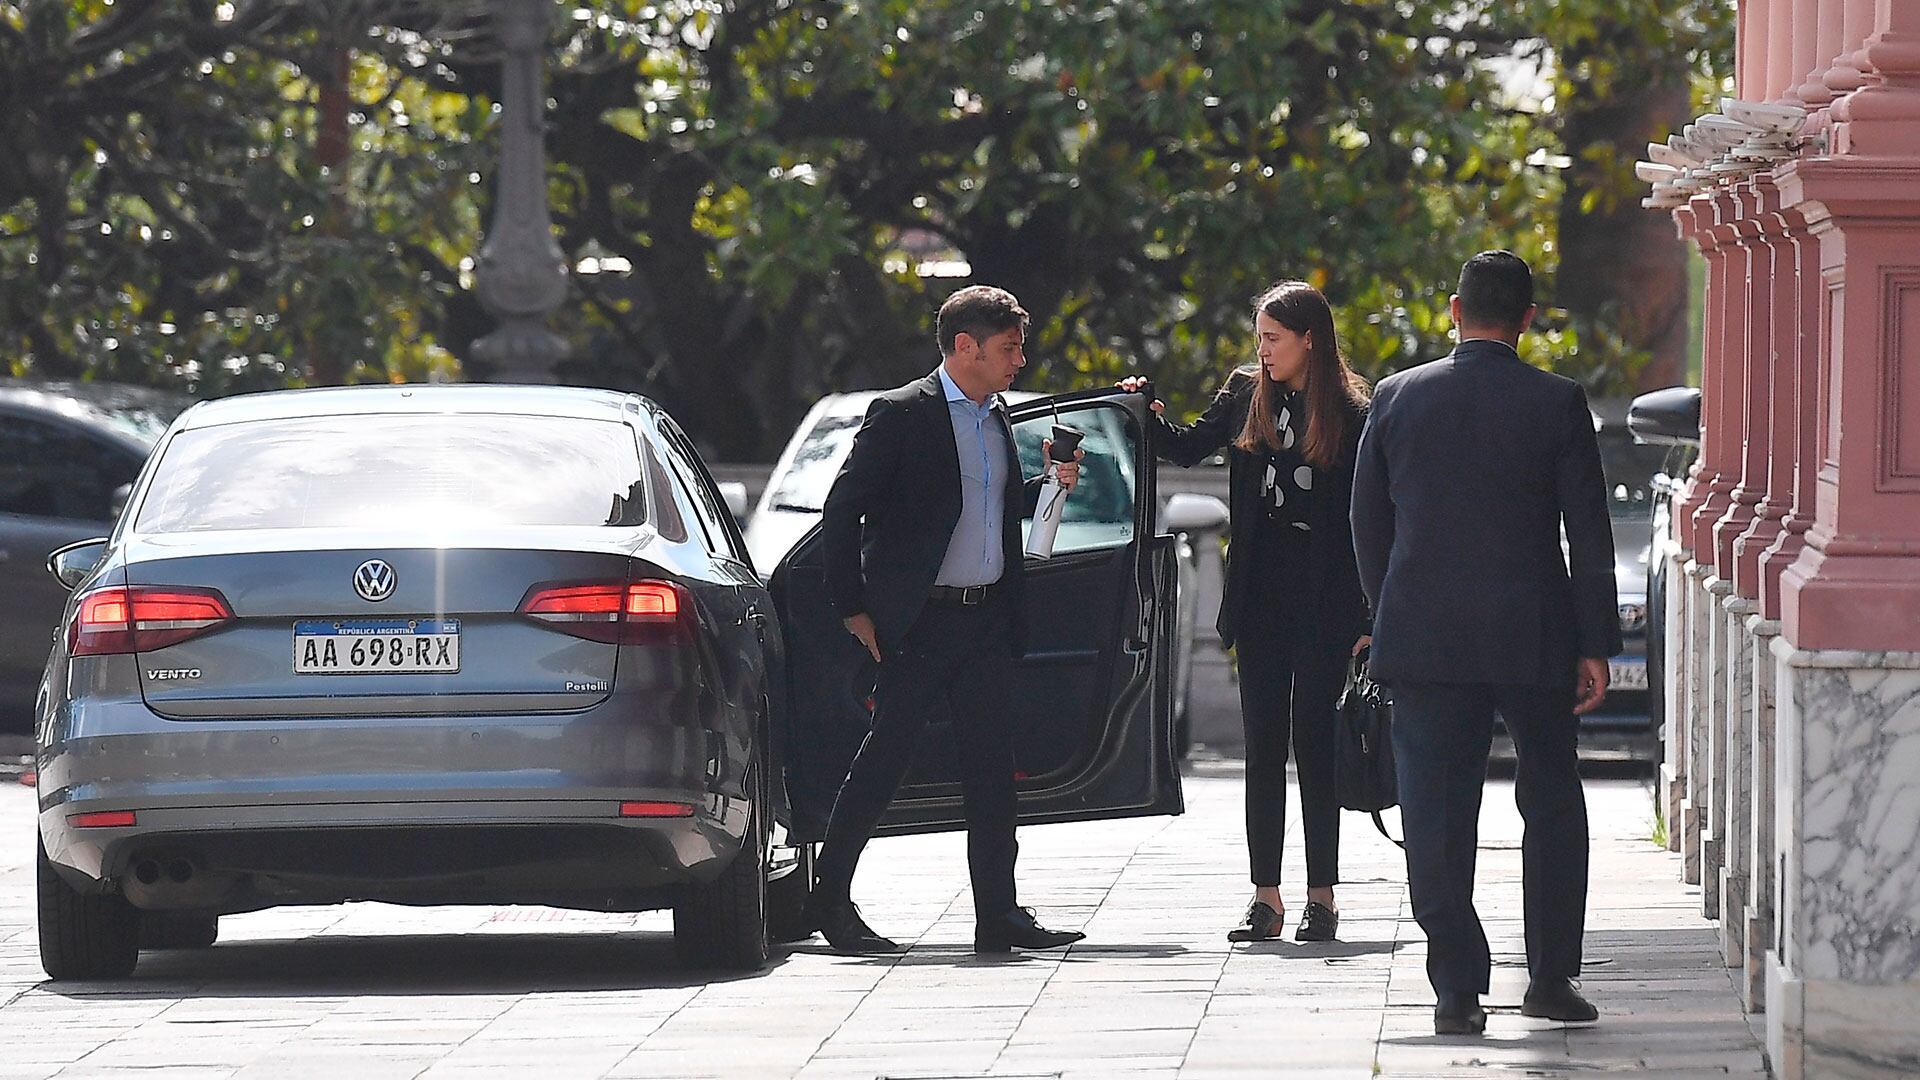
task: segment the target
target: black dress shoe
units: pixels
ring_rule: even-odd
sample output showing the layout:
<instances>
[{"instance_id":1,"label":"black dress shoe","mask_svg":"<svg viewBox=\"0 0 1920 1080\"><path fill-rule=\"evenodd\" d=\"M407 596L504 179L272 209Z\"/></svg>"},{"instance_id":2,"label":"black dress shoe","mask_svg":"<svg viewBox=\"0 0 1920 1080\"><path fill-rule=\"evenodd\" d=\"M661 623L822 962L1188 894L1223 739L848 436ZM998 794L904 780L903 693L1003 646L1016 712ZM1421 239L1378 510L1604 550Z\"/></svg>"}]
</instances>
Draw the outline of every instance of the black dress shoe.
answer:
<instances>
[{"instance_id":1,"label":"black dress shoe","mask_svg":"<svg viewBox=\"0 0 1920 1080\"><path fill-rule=\"evenodd\" d=\"M1326 942L1335 941L1339 918L1338 911L1314 901L1307 901L1303 909L1302 916L1296 931L1296 940L1300 942Z\"/></svg>"},{"instance_id":2,"label":"black dress shoe","mask_svg":"<svg viewBox=\"0 0 1920 1080\"><path fill-rule=\"evenodd\" d=\"M1434 1030L1437 1035L1476 1035L1484 1033L1487 1019L1477 994L1458 994L1440 993L1434 1013Z\"/></svg>"},{"instance_id":3,"label":"black dress shoe","mask_svg":"<svg viewBox=\"0 0 1920 1080\"><path fill-rule=\"evenodd\" d=\"M1522 1002L1521 1011L1523 1015L1566 1022L1590 1022L1598 1019L1597 1009L1577 991L1569 979L1538 980L1530 983Z\"/></svg>"},{"instance_id":4,"label":"black dress shoe","mask_svg":"<svg viewBox=\"0 0 1920 1080\"><path fill-rule=\"evenodd\" d=\"M854 905L849 900L808 905L808 922L817 927L836 952L855 955L882 955L902 952L904 948L895 942L879 935L864 923Z\"/></svg>"},{"instance_id":5,"label":"black dress shoe","mask_svg":"<svg viewBox=\"0 0 1920 1080\"><path fill-rule=\"evenodd\" d=\"M1275 909L1262 901L1254 901L1250 906L1242 925L1230 931L1227 938L1232 942L1246 942L1276 939L1283 936L1283 925L1284 911Z\"/></svg>"},{"instance_id":6,"label":"black dress shoe","mask_svg":"<svg viewBox=\"0 0 1920 1080\"><path fill-rule=\"evenodd\" d=\"M998 917L977 923L974 945L974 953L1005 953L1015 948L1032 950L1058 948L1083 940L1086 934L1078 931L1059 931L1049 930L1037 924L1030 909L1017 908Z\"/></svg>"}]
</instances>

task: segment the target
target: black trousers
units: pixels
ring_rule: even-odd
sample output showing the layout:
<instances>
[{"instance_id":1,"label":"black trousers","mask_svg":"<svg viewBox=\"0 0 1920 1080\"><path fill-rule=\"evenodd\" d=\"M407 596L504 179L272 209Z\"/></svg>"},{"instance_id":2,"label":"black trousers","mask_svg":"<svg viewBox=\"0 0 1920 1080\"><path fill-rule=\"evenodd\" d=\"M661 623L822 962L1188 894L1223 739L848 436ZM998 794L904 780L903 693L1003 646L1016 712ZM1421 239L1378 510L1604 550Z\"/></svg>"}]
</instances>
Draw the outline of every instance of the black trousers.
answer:
<instances>
[{"instance_id":1,"label":"black trousers","mask_svg":"<svg viewBox=\"0 0 1920 1080\"><path fill-rule=\"evenodd\" d=\"M1529 972L1532 979L1573 978L1580 972L1588 873L1587 813L1577 762L1577 718L1572 714L1574 673L1553 686L1397 682L1391 687L1394 703L1393 737L1413 913L1429 941L1427 970L1436 992L1472 994L1489 991L1490 949L1473 901L1478 819L1495 711L1503 718L1516 750L1515 795L1525 825L1522 848L1525 940Z\"/></svg>"},{"instance_id":2,"label":"black trousers","mask_svg":"<svg viewBox=\"0 0 1920 1080\"><path fill-rule=\"evenodd\" d=\"M1279 886L1286 819L1287 767L1290 747L1296 763L1307 864L1307 886L1313 888L1337 885L1340 814L1334 776L1336 709L1354 639L1309 628L1242 637L1235 643L1246 750L1245 812L1251 882L1257 886Z\"/></svg>"},{"instance_id":3,"label":"black trousers","mask_svg":"<svg viewBox=\"0 0 1920 1080\"><path fill-rule=\"evenodd\" d=\"M929 601L903 641L902 652L880 664L872 728L856 755L838 793L817 860L817 893L827 902L846 898L859 857L912 763L921 733L930 721L949 721L954 729L968 838L968 857L976 917L984 921L1015 909L1016 805L1009 689L1012 664L1005 595L990 589L986 603L966 606L946 601Z\"/></svg>"}]
</instances>

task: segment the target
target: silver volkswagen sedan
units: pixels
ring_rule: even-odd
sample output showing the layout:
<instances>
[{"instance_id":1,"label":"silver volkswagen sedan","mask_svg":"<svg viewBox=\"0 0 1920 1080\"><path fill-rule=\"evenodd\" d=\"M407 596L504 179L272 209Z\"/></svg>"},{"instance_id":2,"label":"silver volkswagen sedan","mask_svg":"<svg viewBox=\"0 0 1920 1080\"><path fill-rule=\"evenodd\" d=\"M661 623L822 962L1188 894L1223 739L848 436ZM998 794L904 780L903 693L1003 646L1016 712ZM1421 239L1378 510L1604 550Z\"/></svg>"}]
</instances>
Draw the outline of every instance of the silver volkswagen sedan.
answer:
<instances>
[{"instance_id":1,"label":"silver volkswagen sedan","mask_svg":"<svg viewBox=\"0 0 1920 1080\"><path fill-rule=\"evenodd\" d=\"M221 915L278 905L373 900L406 903L529 903L614 911L674 908L677 950L694 965L757 968L767 959L768 921L797 918L807 879L803 850L781 844L782 640L768 595L704 466L667 414L638 396L564 388L417 386L291 391L201 403L175 421L141 474L112 536L63 547L49 565L73 591L37 699L40 950L53 978L115 978L133 970L141 948L211 945Z\"/></svg>"}]
</instances>

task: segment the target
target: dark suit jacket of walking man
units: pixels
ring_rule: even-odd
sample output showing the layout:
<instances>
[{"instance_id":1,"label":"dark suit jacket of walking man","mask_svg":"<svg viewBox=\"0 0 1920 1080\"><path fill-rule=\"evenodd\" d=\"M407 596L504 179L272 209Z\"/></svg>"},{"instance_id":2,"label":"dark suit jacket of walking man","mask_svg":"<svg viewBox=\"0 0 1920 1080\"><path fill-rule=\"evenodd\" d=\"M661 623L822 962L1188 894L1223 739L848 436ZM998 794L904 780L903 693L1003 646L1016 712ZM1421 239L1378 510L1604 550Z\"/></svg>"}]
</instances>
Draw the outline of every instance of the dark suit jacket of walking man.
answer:
<instances>
[{"instance_id":1,"label":"dark suit jacket of walking man","mask_svg":"<svg viewBox=\"0 0 1920 1080\"><path fill-rule=\"evenodd\" d=\"M1360 580L1375 613L1370 671L1394 692L1394 736L1413 912L1429 941L1427 970L1437 996L1436 1031L1452 1034L1480 1032L1486 1023L1478 998L1489 990L1490 949L1472 900L1477 820L1495 712L1502 716L1518 757L1514 792L1526 826L1523 844L1525 937L1530 981L1522 1012L1570 1021L1596 1018L1570 981L1580 973L1588 867L1587 819L1576 754L1577 717L1604 699L1608 657L1620 650L1612 539L1597 439L1583 389L1574 381L1527 365L1514 348L1533 315L1531 271L1511 252L1487 252L1466 262L1452 307L1461 342L1451 354L1380 381L1359 449L1351 515Z\"/></svg>"},{"instance_id":2,"label":"dark suit jacket of walking man","mask_svg":"<svg viewBox=\"0 0 1920 1080\"><path fill-rule=\"evenodd\" d=\"M910 765L920 732L936 716L951 721L958 749L979 952L1058 947L1081 939L1082 933L1048 931L1017 905L1014 879L1016 810L1009 688L1011 665L1023 649L1021 518L1037 497L1039 480L1023 481L1011 429L999 397L1022 365L1027 314L1006 291L978 285L956 292L941 308L937 328L943 359L940 370L875 399L822 509L826 585L837 611L878 662L873 723L838 792L821 849L809 920L840 952L895 952L900 947L867 927L849 900L855 865ZM1061 481L1070 490L1077 477L1077 461L1061 464Z\"/></svg>"}]
</instances>

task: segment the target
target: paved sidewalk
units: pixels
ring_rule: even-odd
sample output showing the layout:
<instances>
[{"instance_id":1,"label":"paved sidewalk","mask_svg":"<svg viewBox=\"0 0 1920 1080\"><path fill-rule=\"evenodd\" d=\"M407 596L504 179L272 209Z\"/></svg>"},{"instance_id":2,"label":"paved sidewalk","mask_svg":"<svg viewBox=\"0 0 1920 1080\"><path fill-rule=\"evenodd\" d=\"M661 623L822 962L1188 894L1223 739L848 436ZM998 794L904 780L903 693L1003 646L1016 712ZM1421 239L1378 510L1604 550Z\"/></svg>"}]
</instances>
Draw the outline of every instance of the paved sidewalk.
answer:
<instances>
[{"instance_id":1,"label":"paved sidewalk","mask_svg":"<svg viewBox=\"0 0 1920 1080\"><path fill-rule=\"evenodd\" d=\"M1595 840L1585 988L1602 1012L1601 1024L1581 1029L1520 1017L1519 826L1508 783L1490 783L1483 822L1479 901L1496 951L1492 1017L1484 1039L1433 1037L1422 938L1408 911L1399 854L1359 814L1345 817L1342 943L1229 945L1224 936L1246 904L1238 763L1201 761L1188 780L1189 813L1178 817L1022 830L1022 896L1049 925L1085 926L1090 940L1060 956L974 959L961 836L881 840L870 847L855 892L872 924L916 944L903 958L837 958L816 940L786 954L762 976L705 983L673 968L666 915L606 915L519 908L411 909L379 905L291 909L223 919L221 944L206 953L146 954L134 979L115 984L46 984L37 966L32 906L31 791L0 789L0 825L13 837L0 864L0 1077L351 1077L902 1077L1031 1076L1572 1077L1605 1071L1666 1078L1765 1076L1757 1026L1742 1015L1694 888L1679 884L1676 858L1650 844L1651 798L1639 781L1599 780L1587 786ZM1289 869L1303 866L1294 826Z\"/></svg>"}]
</instances>

